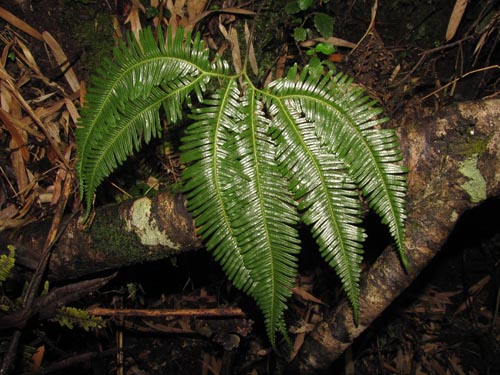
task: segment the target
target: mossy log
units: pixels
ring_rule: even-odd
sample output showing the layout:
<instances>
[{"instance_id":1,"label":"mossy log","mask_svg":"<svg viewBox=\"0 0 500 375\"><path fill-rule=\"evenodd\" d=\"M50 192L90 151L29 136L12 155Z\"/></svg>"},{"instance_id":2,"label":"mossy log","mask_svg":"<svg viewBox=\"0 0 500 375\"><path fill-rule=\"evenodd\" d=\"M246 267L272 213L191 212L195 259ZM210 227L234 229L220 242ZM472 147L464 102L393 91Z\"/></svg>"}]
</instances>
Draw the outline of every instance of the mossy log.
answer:
<instances>
[{"instance_id":1,"label":"mossy log","mask_svg":"<svg viewBox=\"0 0 500 375\"><path fill-rule=\"evenodd\" d=\"M78 216L68 218L62 229L62 234L57 243L51 257L49 268L49 277L53 279L70 279L103 271L165 258L184 252L201 248L201 243L196 235L193 221L185 207L185 201L183 196L161 193L153 198L143 198L105 206L98 208L91 223L82 226ZM38 263L51 221L38 222L8 234L0 235L0 246L5 249L7 244L13 244L17 248L16 257L19 264L34 269Z\"/></svg>"}]
</instances>

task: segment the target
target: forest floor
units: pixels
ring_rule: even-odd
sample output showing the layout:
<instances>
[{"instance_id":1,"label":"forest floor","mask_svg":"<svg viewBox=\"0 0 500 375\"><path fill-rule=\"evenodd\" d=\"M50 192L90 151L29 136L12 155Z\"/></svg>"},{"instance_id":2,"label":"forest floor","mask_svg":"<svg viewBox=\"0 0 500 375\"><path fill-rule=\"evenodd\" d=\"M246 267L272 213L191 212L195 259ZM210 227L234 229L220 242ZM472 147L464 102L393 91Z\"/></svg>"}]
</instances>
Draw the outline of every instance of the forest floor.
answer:
<instances>
[{"instance_id":1,"label":"forest floor","mask_svg":"<svg viewBox=\"0 0 500 375\"><path fill-rule=\"evenodd\" d=\"M252 19L242 11L257 11L255 45L257 59L262 62L257 78L262 84L278 77L295 62L302 66L316 56L326 67L348 73L377 100L391 119L390 127L403 126L406 121L430 114L452 102L498 96L500 4L493 0L470 4L463 15L454 12L455 1L433 0L422 2L395 0L374 6L372 1L347 1L334 7L329 1L314 8L334 15L333 35L343 41L330 55L310 53L315 30L307 13L283 15L284 1L174 1L178 8L164 8L158 1L96 0L15 0L0 5L0 231L21 231L25 225L56 215L63 199L66 214L77 211L80 206L76 181L68 190L64 186L65 166L73 167L77 115L92 74L126 31L166 22L193 26L210 48L230 56L230 45L219 30L233 27L241 32L243 21ZM271 374L284 363L270 350L256 305L227 282L218 265L205 252L193 252L162 261L125 268L108 285L71 305L83 309L95 307L186 310L239 306L246 314L216 319L196 316L107 318L95 328L63 327L52 319L31 322L23 329L22 352L15 365L27 373L80 374ZM500 374L500 273L500 233L496 219L500 202L493 201L464 216L441 253L419 280L354 343L328 373L343 374ZM116 202L177 183L181 172L176 150L161 149L159 142L145 154L138 156L107 181L97 204ZM341 294L338 282L319 257L308 255L303 259L287 320L306 323L290 327L294 351L299 349L311 317L326 304L333 304ZM19 269L2 285L0 307L5 310L13 309L32 273ZM385 229L370 216L366 220L368 228L367 263L390 241ZM296 25L312 28L310 40L298 42L293 36ZM7 353L12 330L0 332L0 353ZM231 8L230 13L202 13L205 7ZM445 40L449 23L457 23L456 31Z\"/></svg>"}]
</instances>

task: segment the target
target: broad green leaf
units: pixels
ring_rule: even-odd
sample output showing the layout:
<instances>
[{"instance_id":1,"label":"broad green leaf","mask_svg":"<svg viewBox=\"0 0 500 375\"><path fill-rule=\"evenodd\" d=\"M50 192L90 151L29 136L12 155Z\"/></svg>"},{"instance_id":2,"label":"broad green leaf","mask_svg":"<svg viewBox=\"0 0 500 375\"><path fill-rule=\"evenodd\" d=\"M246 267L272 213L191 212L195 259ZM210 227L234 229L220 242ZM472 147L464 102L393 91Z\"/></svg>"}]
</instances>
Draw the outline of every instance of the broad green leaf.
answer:
<instances>
[{"instance_id":1,"label":"broad green leaf","mask_svg":"<svg viewBox=\"0 0 500 375\"><path fill-rule=\"evenodd\" d=\"M306 10L310 8L313 2L313 0L297 0L299 7L302 11Z\"/></svg>"},{"instance_id":2,"label":"broad green leaf","mask_svg":"<svg viewBox=\"0 0 500 375\"><path fill-rule=\"evenodd\" d=\"M301 8L300 8L297 0L292 0L294 1L289 1L285 6L285 12L290 15L295 14L301 11Z\"/></svg>"},{"instance_id":3,"label":"broad green leaf","mask_svg":"<svg viewBox=\"0 0 500 375\"><path fill-rule=\"evenodd\" d=\"M314 24L317 30L323 38L328 38L332 36L333 34L334 21L333 17L330 16L324 13L316 13L314 17Z\"/></svg>"},{"instance_id":4,"label":"broad green leaf","mask_svg":"<svg viewBox=\"0 0 500 375\"><path fill-rule=\"evenodd\" d=\"M306 29L301 27L298 27L294 29L294 37L295 41L299 42L303 41L307 39L307 31Z\"/></svg>"}]
</instances>

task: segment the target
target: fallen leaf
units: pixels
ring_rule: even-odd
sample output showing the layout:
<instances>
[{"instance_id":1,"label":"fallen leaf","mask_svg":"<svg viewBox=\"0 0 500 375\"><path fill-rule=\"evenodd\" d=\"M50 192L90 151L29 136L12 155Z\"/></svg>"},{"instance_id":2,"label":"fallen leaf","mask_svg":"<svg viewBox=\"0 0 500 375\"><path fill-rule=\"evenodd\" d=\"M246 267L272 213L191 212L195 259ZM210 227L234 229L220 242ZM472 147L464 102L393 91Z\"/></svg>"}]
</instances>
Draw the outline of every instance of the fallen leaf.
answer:
<instances>
[{"instance_id":1,"label":"fallen leaf","mask_svg":"<svg viewBox=\"0 0 500 375\"><path fill-rule=\"evenodd\" d=\"M468 3L468 0L457 0L454 7L451 15L449 21L446 33L446 40L447 42L452 39L455 35L464 13Z\"/></svg>"}]
</instances>

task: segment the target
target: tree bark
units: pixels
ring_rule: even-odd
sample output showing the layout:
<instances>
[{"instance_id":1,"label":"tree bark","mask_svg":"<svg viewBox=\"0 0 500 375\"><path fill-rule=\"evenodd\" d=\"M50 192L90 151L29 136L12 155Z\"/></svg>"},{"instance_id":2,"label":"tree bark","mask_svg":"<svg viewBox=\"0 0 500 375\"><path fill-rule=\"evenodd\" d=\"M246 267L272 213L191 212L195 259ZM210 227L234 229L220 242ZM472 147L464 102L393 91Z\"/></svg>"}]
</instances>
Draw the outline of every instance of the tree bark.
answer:
<instances>
[{"instance_id":1,"label":"tree bark","mask_svg":"<svg viewBox=\"0 0 500 375\"><path fill-rule=\"evenodd\" d=\"M184 197L167 193L161 193L154 198L143 198L127 201L120 204L109 205L98 208L93 222L85 226L80 225L79 217L69 217L53 252L49 267L49 277L53 279L70 279L102 271L165 258L188 251L201 248L202 244L196 235L193 221L186 209ZM7 235L3 232L0 238L0 248L5 250L8 243L16 246L16 262L31 269L36 268L50 223L50 219L47 222L35 223Z\"/></svg>"},{"instance_id":2,"label":"tree bark","mask_svg":"<svg viewBox=\"0 0 500 375\"><path fill-rule=\"evenodd\" d=\"M408 272L404 271L394 249L388 247L362 278L360 305L359 326L354 323L350 306L346 301L327 314L306 339L292 367L301 374L312 374L329 367L360 334L409 286L440 250L460 217L465 211L479 205L488 198L498 197L500 193L500 99L493 99L480 102L456 104L445 109L433 117L420 120L416 119L400 126L399 132L401 147L409 170L408 181L408 215L405 245L410 264Z\"/></svg>"}]
</instances>

